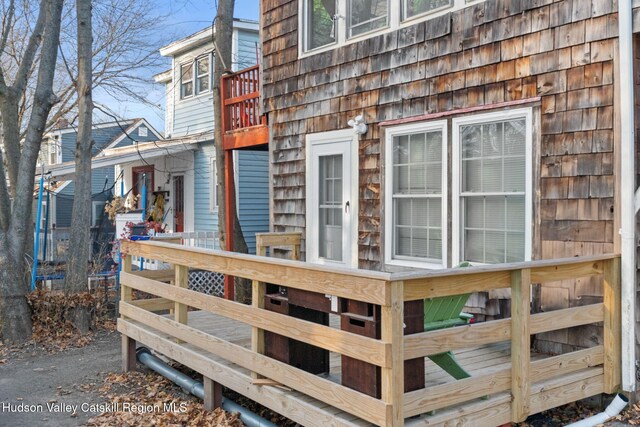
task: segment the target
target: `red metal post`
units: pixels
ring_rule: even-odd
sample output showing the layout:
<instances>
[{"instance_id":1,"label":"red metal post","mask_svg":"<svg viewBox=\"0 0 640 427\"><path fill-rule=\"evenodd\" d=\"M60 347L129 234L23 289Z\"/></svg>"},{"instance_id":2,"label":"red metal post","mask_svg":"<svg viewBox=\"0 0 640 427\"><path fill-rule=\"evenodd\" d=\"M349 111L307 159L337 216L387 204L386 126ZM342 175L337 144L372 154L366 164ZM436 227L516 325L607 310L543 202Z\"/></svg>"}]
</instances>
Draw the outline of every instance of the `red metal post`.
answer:
<instances>
[{"instance_id":1,"label":"red metal post","mask_svg":"<svg viewBox=\"0 0 640 427\"><path fill-rule=\"evenodd\" d=\"M235 203L233 203L233 198L235 193L234 188L233 150L225 150L225 207L226 214L225 217L225 242L227 251L234 251L234 242L233 238L234 232ZM234 300L235 295L234 290L234 277L229 275L225 275L224 289L225 299Z\"/></svg>"}]
</instances>

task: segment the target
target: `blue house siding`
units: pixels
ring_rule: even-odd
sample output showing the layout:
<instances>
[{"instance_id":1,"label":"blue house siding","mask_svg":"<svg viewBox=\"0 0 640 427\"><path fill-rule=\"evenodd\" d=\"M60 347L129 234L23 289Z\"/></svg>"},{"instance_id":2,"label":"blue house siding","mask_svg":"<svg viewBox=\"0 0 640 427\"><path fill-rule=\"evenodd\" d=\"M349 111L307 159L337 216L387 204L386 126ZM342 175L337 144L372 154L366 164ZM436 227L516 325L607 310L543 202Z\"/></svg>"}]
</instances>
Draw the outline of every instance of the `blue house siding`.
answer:
<instances>
[{"instance_id":1,"label":"blue house siding","mask_svg":"<svg viewBox=\"0 0 640 427\"><path fill-rule=\"evenodd\" d=\"M114 173L114 168L106 167L98 169L92 171L92 201L107 201L113 193ZM71 226L72 213L73 207L73 200L75 189L75 183L71 182L55 196L56 200L56 227L63 228Z\"/></svg>"},{"instance_id":2,"label":"blue house siding","mask_svg":"<svg viewBox=\"0 0 640 427\"><path fill-rule=\"evenodd\" d=\"M238 155L238 192L239 204L238 208L240 223L250 253L255 253L255 233L269 231L268 170L268 152L240 151ZM210 186L211 182L210 169L211 159L215 157L215 150L212 141L200 146L194 154L194 160L195 176L194 180L195 204L195 231L218 231L218 215L210 210Z\"/></svg>"},{"instance_id":3,"label":"blue house siding","mask_svg":"<svg viewBox=\"0 0 640 427\"><path fill-rule=\"evenodd\" d=\"M259 37L256 32L238 29L238 37L237 58L234 58L234 65L237 65L237 70L241 70L245 68L250 67L257 64L256 49L259 49Z\"/></svg>"},{"instance_id":4,"label":"blue house siding","mask_svg":"<svg viewBox=\"0 0 640 427\"><path fill-rule=\"evenodd\" d=\"M268 179L269 157L267 151L238 151L238 187L239 205L238 210L241 227L250 252L255 254L256 233L269 231L269 194Z\"/></svg>"},{"instance_id":5,"label":"blue house siding","mask_svg":"<svg viewBox=\"0 0 640 427\"><path fill-rule=\"evenodd\" d=\"M60 139L61 152L62 162L74 161L75 156L75 152L76 136L75 132L69 132L65 133L62 133Z\"/></svg>"},{"instance_id":6,"label":"blue house siding","mask_svg":"<svg viewBox=\"0 0 640 427\"><path fill-rule=\"evenodd\" d=\"M55 224L57 228L63 228L70 227L71 223L73 203L73 198L75 190L75 184L71 182L55 196L56 200L55 202L56 210L56 220Z\"/></svg>"},{"instance_id":7,"label":"blue house siding","mask_svg":"<svg viewBox=\"0 0 640 427\"><path fill-rule=\"evenodd\" d=\"M93 170L92 173L92 195L94 195L91 200L107 200L113 192L114 178L114 167L106 167Z\"/></svg>"},{"instance_id":8,"label":"blue house siding","mask_svg":"<svg viewBox=\"0 0 640 427\"><path fill-rule=\"evenodd\" d=\"M213 101L211 93L207 94L201 95L192 98L176 101L174 121L174 131L172 136L184 136L191 135L212 130L214 126Z\"/></svg>"},{"instance_id":9,"label":"blue house siding","mask_svg":"<svg viewBox=\"0 0 640 427\"><path fill-rule=\"evenodd\" d=\"M159 139L151 130L147 128L147 135L142 137L139 133L139 129L142 127L146 127L146 125L142 124L141 125L133 129L130 134L117 144L113 148L123 147L132 145L137 142L140 143L155 141ZM121 132L116 136L120 136ZM115 139L113 137L112 141Z\"/></svg>"},{"instance_id":10,"label":"blue house siding","mask_svg":"<svg viewBox=\"0 0 640 427\"><path fill-rule=\"evenodd\" d=\"M191 135L212 130L214 126L213 99L211 91L184 99L180 99L180 64L190 63L196 58L209 54L214 46L207 44L196 49L177 55L173 59L174 64L172 75L172 81L176 83L171 95L174 97L173 110L166 113L173 114L173 131L168 133L173 137ZM255 45L259 38L257 31L237 29L237 45L233 53L233 69L238 70L256 64L256 51Z\"/></svg>"},{"instance_id":11,"label":"blue house siding","mask_svg":"<svg viewBox=\"0 0 640 427\"><path fill-rule=\"evenodd\" d=\"M211 180L210 171L210 165L211 159L215 157L215 149L213 141L202 143L194 153L194 227L195 231L218 231L218 214L210 211L210 184Z\"/></svg>"}]
</instances>

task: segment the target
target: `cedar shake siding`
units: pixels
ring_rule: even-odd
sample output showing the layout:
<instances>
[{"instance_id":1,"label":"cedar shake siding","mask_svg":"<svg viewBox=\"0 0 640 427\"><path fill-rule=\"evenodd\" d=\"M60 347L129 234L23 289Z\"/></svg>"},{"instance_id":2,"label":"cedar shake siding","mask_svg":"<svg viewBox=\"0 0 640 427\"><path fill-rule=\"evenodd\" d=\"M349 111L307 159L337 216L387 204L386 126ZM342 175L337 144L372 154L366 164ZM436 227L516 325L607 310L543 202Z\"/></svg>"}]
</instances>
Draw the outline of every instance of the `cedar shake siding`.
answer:
<instances>
[{"instance_id":1,"label":"cedar shake siding","mask_svg":"<svg viewBox=\"0 0 640 427\"><path fill-rule=\"evenodd\" d=\"M487 1L409 27L298 60L298 3L273 1L263 1L264 98L272 133L274 204L274 224L276 231L304 229L305 134L346 128L346 121L363 112L370 129L360 140L360 267L380 268L380 218L381 214L380 131L377 122L541 96L541 102L534 104L541 117L537 133L539 173L541 240L534 254L537 259L613 251L613 198L614 194L613 155L613 61L617 32L617 17L610 2L577 2L573 8L571 1Z\"/></svg>"},{"instance_id":2,"label":"cedar shake siding","mask_svg":"<svg viewBox=\"0 0 640 427\"><path fill-rule=\"evenodd\" d=\"M533 259L561 258L582 255L613 253L617 229L615 160L614 61L617 50L617 1L489 0L333 49L299 58L298 1L262 0L263 98L271 132L272 231L305 231L305 134L348 128L347 121L362 113L370 129L359 138L358 172L359 176L358 258L359 268L384 269L384 128L380 122L449 112L448 152L451 165L451 118L475 114L456 110L483 107L488 112L519 101L533 112L532 241L531 255ZM536 290L538 310L550 310L602 299L597 283L584 279L574 288L562 282ZM580 346L584 341L601 339L596 332L576 334L565 331L565 335L540 339ZM452 239L449 225L447 239ZM451 190L447 202L451 206Z\"/></svg>"}]
</instances>

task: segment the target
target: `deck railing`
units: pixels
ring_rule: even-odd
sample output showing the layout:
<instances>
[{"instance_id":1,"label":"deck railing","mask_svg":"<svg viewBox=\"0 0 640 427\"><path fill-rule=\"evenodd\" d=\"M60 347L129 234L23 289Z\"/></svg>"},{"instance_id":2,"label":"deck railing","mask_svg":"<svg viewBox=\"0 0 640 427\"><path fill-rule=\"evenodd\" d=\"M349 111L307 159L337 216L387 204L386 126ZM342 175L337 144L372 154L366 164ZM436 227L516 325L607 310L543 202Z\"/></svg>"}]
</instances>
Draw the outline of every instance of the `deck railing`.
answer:
<instances>
[{"instance_id":1,"label":"deck railing","mask_svg":"<svg viewBox=\"0 0 640 427\"><path fill-rule=\"evenodd\" d=\"M229 132L264 124L264 118L260 112L259 100L260 96L259 67L260 66L256 65L237 72L223 76L221 82L221 93L223 105L223 132Z\"/></svg>"},{"instance_id":2,"label":"deck railing","mask_svg":"<svg viewBox=\"0 0 640 427\"><path fill-rule=\"evenodd\" d=\"M126 363L131 363L133 341L150 341L139 325L150 327L169 337L146 343L171 357L177 346L190 345L252 371L254 379L264 377L377 425L403 426L406 418L438 409L428 422L436 424L449 414L442 408L476 402L455 411L459 418L470 417L479 425L497 425L511 421L520 422L529 414L602 392L613 392L620 382L620 258L612 255L554 260L416 273L390 273L335 268L302 262L194 248L156 242L123 242L122 247L127 255L121 277L122 291L118 329L124 335L123 348ZM266 310L256 304L246 305L186 290L188 268L203 269L248 279L256 283L269 283L379 305L381 316L381 339L370 338ZM268 331L381 367L381 399L375 398L265 356L262 352L261 331ZM496 289L511 288L511 318L403 336L403 302ZM511 341L511 363L477 376L404 393L404 361L444 352L506 341ZM544 313L530 314L530 284L594 276L603 277L603 302ZM603 322L604 343L589 348L531 361L531 336L539 333ZM187 307L212 313L252 326L252 348L244 347L188 326ZM131 255L160 260L173 264L172 285L131 271ZM144 291L157 297L151 300L132 300L132 290ZM214 380L232 388L240 383L223 375ZM211 370L194 358L193 363L206 376ZM173 309L173 317L161 316L153 311ZM547 386L549 380L558 380L554 387Z\"/></svg>"}]
</instances>

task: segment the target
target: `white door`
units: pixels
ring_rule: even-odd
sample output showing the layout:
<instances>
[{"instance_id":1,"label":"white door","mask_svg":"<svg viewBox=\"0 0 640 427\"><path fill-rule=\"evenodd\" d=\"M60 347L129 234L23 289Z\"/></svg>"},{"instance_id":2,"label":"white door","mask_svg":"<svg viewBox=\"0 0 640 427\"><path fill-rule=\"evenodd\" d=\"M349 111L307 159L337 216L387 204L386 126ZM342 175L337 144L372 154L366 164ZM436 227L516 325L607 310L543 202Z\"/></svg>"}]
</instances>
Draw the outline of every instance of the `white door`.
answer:
<instances>
[{"instance_id":1,"label":"white door","mask_svg":"<svg viewBox=\"0 0 640 427\"><path fill-rule=\"evenodd\" d=\"M352 130L311 135L307 137L308 148L307 175L307 202L306 217L307 221L306 238L307 261L346 266L357 268L357 221L358 217L357 202L357 155L353 151L356 147Z\"/></svg>"}]
</instances>

